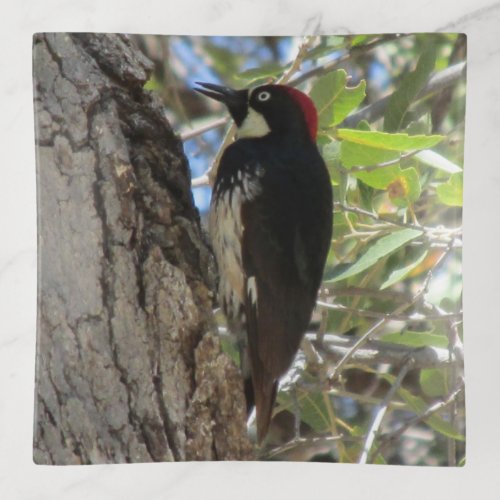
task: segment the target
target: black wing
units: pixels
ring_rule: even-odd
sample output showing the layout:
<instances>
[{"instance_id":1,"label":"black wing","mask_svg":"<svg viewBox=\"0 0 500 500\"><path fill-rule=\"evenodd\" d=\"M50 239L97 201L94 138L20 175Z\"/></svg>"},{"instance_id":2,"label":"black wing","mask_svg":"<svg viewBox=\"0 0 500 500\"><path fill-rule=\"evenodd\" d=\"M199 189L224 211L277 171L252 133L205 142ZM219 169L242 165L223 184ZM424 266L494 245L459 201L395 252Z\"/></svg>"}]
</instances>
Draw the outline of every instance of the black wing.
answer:
<instances>
[{"instance_id":1,"label":"black wing","mask_svg":"<svg viewBox=\"0 0 500 500\"><path fill-rule=\"evenodd\" d=\"M318 164L293 169L288 165L272 165L265 169L260 194L251 201L243 204L241 213L243 226L242 258L246 281L246 299L245 306L249 352L257 413L258 441L266 434L276 393L277 382L289 367L297 351L303 335L309 323L331 238L332 220L332 200L330 184L326 168L318 154Z\"/></svg>"}]
</instances>

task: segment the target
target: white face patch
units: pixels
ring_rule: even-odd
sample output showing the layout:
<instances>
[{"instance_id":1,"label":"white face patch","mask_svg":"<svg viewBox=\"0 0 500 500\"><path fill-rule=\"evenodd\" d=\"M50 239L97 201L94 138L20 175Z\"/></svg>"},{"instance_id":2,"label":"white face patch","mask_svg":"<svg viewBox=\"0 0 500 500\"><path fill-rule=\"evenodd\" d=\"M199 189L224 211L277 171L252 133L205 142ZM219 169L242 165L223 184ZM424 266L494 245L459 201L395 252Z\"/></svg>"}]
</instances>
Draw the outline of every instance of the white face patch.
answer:
<instances>
[{"instance_id":1,"label":"white face patch","mask_svg":"<svg viewBox=\"0 0 500 500\"><path fill-rule=\"evenodd\" d=\"M259 113L255 110L249 106L248 110L248 114L237 131L237 138L253 138L262 137L266 135L271 131L268 124L263 115Z\"/></svg>"}]
</instances>

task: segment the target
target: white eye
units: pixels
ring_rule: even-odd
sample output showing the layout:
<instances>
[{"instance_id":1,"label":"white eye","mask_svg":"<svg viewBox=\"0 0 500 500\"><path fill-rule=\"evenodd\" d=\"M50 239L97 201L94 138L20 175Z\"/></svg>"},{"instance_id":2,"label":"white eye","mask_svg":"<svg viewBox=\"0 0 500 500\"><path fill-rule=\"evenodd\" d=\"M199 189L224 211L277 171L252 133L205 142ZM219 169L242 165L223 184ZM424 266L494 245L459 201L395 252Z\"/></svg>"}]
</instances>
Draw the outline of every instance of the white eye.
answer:
<instances>
[{"instance_id":1,"label":"white eye","mask_svg":"<svg viewBox=\"0 0 500 500\"><path fill-rule=\"evenodd\" d=\"M271 95L270 93L266 91L261 91L257 96L257 100L261 101L262 102L268 101L271 97Z\"/></svg>"}]
</instances>

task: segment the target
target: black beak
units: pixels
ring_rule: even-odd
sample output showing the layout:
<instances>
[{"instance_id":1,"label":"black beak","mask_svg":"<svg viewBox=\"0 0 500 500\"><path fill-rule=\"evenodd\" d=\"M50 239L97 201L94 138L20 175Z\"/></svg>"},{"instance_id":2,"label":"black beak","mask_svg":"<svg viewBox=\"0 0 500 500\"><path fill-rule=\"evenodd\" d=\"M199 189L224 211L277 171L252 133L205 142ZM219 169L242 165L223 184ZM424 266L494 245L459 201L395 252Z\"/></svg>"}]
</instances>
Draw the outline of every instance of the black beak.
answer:
<instances>
[{"instance_id":1,"label":"black beak","mask_svg":"<svg viewBox=\"0 0 500 500\"><path fill-rule=\"evenodd\" d=\"M241 124L247 113L248 90L236 90L215 84L200 82L195 83L203 88L194 88L194 90L208 97L221 102L226 105L237 125Z\"/></svg>"}]
</instances>

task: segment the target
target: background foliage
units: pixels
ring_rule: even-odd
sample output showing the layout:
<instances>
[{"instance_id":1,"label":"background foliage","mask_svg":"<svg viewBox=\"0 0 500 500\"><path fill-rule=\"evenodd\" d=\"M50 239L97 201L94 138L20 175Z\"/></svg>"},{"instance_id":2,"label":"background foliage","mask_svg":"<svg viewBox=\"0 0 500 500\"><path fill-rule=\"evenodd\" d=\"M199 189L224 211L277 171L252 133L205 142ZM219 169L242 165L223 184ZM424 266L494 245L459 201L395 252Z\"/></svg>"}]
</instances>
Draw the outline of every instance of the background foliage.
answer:
<instances>
[{"instance_id":1,"label":"background foliage","mask_svg":"<svg viewBox=\"0 0 500 500\"><path fill-rule=\"evenodd\" d=\"M205 172L218 153L229 126L225 108L191 91L195 81L206 81L241 88L269 82L289 82L310 95L318 108L320 123L318 145L329 168L335 200L334 237L313 322L294 365L281 384L273 429L261 454L262 459L310 460L438 465L463 465L465 458L465 416L463 383L461 242L466 40L462 34L426 34L418 35L372 35L293 38L289 37L136 37L137 42L157 67L147 86L163 95L169 120L180 133L195 177L193 195L202 215L208 210L210 191ZM226 333L221 318L221 334Z\"/></svg>"}]
</instances>

